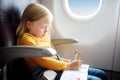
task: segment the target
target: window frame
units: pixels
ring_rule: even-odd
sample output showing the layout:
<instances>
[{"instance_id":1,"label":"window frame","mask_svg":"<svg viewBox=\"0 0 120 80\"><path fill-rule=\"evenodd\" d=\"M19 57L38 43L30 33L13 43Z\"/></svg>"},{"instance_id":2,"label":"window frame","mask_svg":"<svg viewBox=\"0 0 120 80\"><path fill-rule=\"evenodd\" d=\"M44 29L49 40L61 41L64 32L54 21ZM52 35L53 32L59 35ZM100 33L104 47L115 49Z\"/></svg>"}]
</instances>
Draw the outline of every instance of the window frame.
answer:
<instances>
[{"instance_id":1,"label":"window frame","mask_svg":"<svg viewBox=\"0 0 120 80\"><path fill-rule=\"evenodd\" d=\"M98 7L94 13L86 16L80 16L76 15L70 10L69 6L68 2L69 4L68 0L63 0L63 5L64 11L68 16L69 17L72 19L79 21L82 21L90 19L96 16L97 14L100 10L101 9L103 0L100 0L99 6Z\"/></svg>"}]
</instances>

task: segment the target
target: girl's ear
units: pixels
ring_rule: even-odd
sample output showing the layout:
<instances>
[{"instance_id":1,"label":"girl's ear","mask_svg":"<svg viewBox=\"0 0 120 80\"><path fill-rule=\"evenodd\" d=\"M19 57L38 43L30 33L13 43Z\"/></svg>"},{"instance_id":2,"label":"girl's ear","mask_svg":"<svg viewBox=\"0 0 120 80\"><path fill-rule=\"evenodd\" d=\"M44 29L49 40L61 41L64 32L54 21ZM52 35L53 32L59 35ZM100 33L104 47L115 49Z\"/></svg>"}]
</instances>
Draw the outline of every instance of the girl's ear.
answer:
<instances>
[{"instance_id":1,"label":"girl's ear","mask_svg":"<svg viewBox=\"0 0 120 80\"><path fill-rule=\"evenodd\" d=\"M26 26L29 30L32 26L32 22L31 21L27 21L26 24Z\"/></svg>"}]
</instances>

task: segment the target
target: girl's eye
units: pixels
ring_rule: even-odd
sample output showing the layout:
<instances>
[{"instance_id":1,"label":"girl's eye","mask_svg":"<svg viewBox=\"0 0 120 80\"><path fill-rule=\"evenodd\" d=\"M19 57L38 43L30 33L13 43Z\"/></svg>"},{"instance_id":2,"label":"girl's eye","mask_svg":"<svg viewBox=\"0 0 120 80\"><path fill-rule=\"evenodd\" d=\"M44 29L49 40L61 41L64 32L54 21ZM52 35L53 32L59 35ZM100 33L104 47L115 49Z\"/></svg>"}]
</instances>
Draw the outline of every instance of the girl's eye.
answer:
<instances>
[{"instance_id":1,"label":"girl's eye","mask_svg":"<svg viewBox=\"0 0 120 80\"><path fill-rule=\"evenodd\" d=\"M48 27L46 26L41 26L41 28L45 29L46 28Z\"/></svg>"},{"instance_id":2,"label":"girl's eye","mask_svg":"<svg viewBox=\"0 0 120 80\"><path fill-rule=\"evenodd\" d=\"M43 26L41 26L41 28L46 28Z\"/></svg>"},{"instance_id":3,"label":"girl's eye","mask_svg":"<svg viewBox=\"0 0 120 80\"><path fill-rule=\"evenodd\" d=\"M42 25L41 28L44 28Z\"/></svg>"}]
</instances>

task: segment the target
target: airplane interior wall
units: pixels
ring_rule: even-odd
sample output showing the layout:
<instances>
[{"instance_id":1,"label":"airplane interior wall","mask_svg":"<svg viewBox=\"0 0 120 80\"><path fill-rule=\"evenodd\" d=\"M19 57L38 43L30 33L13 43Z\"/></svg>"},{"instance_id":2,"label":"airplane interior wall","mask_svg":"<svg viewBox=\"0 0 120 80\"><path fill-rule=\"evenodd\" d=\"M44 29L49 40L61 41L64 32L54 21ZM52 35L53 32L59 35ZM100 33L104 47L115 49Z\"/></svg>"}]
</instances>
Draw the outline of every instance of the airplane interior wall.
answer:
<instances>
[{"instance_id":1,"label":"airplane interior wall","mask_svg":"<svg viewBox=\"0 0 120 80\"><path fill-rule=\"evenodd\" d=\"M54 33L52 37L53 38L71 38L76 39L80 42L79 43L69 44L60 45L56 47L57 50L63 57L70 58L74 52L76 48L80 51L81 55L81 60L82 58L83 63L90 64L90 66L104 69L109 70L119 71L120 73L120 19L118 19L118 17L120 14L119 9L120 1L118 0L103 0L102 2L102 6L98 14L89 19L83 20L78 21L71 18L66 14L63 3L65 1L63 0L53 0L49 1L45 0L40 0L40 4L41 3L49 8L52 12L54 16L54 24L53 22Z\"/></svg>"},{"instance_id":2,"label":"airplane interior wall","mask_svg":"<svg viewBox=\"0 0 120 80\"><path fill-rule=\"evenodd\" d=\"M115 52L114 59L114 63L113 66L114 64L113 69L115 71L120 71L120 3L119 5L119 12L118 21L117 25L118 23L117 34L116 41Z\"/></svg>"}]
</instances>

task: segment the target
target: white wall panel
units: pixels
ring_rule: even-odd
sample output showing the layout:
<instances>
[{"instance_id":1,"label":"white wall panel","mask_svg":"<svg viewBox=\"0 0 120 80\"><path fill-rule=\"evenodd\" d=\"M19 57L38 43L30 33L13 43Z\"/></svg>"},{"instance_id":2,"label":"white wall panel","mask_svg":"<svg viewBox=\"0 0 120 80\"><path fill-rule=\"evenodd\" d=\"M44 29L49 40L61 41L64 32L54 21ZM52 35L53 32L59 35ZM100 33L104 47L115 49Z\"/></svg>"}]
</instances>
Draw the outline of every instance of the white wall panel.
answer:
<instances>
[{"instance_id":1,"label":"white wall panel","mask_svg":"<svg viewBox=\"0 0 120 80\"><path fill-rule=\"evenodd\" d=\"M92 18L87 20L83 20L77 21L68 17L66 13L64 12L63 1L64 0L40 0L40 4L41 3L49 8L52 12L54 16L54 20L53 24L54 32L53 38L74 38L80 41L76 44L68 44L57 46L56 48L59 54L60 52L61 54L61 55L67 58L70 58L74 52L76 48L80 50L81 54L81 58L84 64L85 63L90 64L90 66L94 67L101 68L109 70L120 71L120 21L118 25L118 21L119 3L120 1L118 0L103 0L103 2L102 7L100 11L96 16ZM116 37L117 34L117 39Z\"/></svg>"},{"instance_id":2,"label":"white wall panel","mask_svg":"<svg viewBox=\"0 0 120 80\"><path fill-rule=\"evenodd\" d=\"M115 47L114 64L113 64L113 70L118 71L120 72L120 6L119 6L119 14L118 15L119 15L118 19L119 21L118 20L117 37L116 37L116 47ZM120 5L120 4L119 4Z\"/></svg>"},{"instance_id":3,"label":"white wall panel","mask_svg":"<svg viewBox=\"0 0 120 80\"><path fill-rule=\"evenodd\" d=\"M75 38L79 40L79 42L78 44L62 45L57 47L58 52L64 54L64 56L69 58L73 51L74 53L74 49L77 48L80 50L83 62L87 63L94 67L97 67L110 70L112 69L112 65L114 53L115 42L116 38L117 25L119 6L119 0L103 0L103 4L101 9L100 11L95 17L85 21L75 21L68 17L64 11L63 7L63 3L62 0L54 0L54 6L55 26L59 32L56 32L58 33L53 36L58 37L62 37L60 36L67 38ZM67 56L68 55L70 56Z\"/></svg>"}]
</instances>

